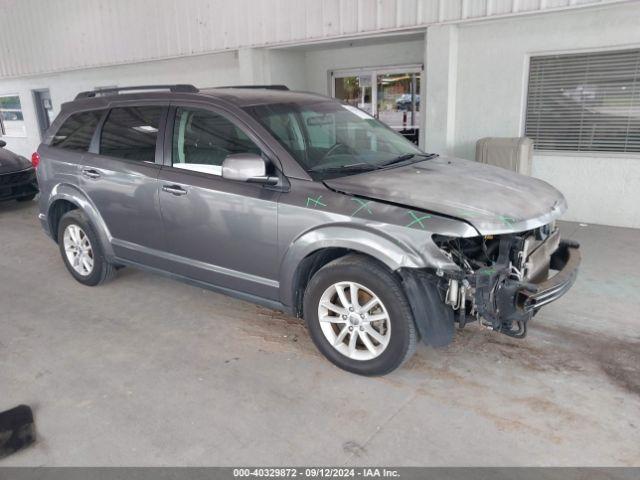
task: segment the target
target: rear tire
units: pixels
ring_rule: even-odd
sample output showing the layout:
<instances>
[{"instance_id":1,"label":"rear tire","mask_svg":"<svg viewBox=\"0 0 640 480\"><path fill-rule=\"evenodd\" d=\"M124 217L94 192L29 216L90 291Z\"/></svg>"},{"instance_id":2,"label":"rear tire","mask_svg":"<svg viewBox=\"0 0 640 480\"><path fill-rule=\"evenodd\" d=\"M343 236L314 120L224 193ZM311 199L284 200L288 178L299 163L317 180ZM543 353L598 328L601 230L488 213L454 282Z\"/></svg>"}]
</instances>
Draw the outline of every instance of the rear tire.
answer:
<instances>
[{"instance_id":1,"label":"rear tire","mask_svg":"<svg viewBox=\"0 0 640 480\"><path fill-rule=\"evenodd\" d=\"M77 281L87 286L97 286L111 279L115 274L116 270L115 266L106 260L103 249L93 227L84 212L76 209L65 213L60 220L57 235L58 243L63 260L68 270Z\"/></svg>"},{"instance_id":2,"label":"rear tire","mask_svg":"<svg viewBox=\"0 0 640 480\"><path fill-rule=\"evenodd\" d=\"M311 279L305 291L303 312L312 340L323 355L338 367L353 373L369 376L384 375L398 368L412 356L416 349L417 334L411 309L400 282L386 267L362 255L351 254L335 260L322 267Z\"/></svg>"}]
</instances>

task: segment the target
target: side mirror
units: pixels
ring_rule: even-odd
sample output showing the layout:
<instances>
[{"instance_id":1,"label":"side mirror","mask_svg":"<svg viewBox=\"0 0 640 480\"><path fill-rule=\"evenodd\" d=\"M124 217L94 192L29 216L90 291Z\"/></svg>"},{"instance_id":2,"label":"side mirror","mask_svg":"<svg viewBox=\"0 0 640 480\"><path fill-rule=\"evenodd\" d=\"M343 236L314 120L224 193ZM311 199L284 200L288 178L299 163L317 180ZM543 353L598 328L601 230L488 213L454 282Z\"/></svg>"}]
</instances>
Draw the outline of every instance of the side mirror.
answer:
<instances>
[{"instance_id":1,"label":"side mirror","mask_svg":"<svg viewBox=\"0 0 640 480\"><path fill-rule=\"evenodd\" d=\"M231 180L252 183L260 183L270 185L274 185L278 183L278 177L267 176L267 165L265 159L256 154L251 153L229 154L224 160L222 164L222 177Z\"/></svg>"},{"instance_id":2,"label":"side mirror","mask_svg":"<svg viewBox=\"0 0 640 480\"><path fill-rule=\"evenodd\" d=\"M0 148L2 148L6 146L7 145L5 141L4 140L0 140Z\"/></svg>"}]
</instances>

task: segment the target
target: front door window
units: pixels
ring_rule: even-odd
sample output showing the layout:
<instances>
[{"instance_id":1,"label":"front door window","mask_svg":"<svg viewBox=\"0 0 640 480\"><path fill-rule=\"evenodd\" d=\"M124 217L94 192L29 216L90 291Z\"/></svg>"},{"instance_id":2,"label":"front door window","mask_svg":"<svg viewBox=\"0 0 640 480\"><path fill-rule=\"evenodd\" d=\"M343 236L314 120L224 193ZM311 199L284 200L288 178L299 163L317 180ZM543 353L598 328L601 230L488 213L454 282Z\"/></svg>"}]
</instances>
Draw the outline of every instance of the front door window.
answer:
<instances>
[{"instance_id":1,"label":"front door window","mask_svg":"<svg viewBox=\"0 0 640 480\"><path fill-rule=\"evenodd\" d=\"M229 154L248 153L261 154L260 148L255 145L244 132L228 119L216 113L206 110L178 107L173 132L172 167L179 168L217 175L222 175L222 163Z\"/></svg>"}]
</instances>

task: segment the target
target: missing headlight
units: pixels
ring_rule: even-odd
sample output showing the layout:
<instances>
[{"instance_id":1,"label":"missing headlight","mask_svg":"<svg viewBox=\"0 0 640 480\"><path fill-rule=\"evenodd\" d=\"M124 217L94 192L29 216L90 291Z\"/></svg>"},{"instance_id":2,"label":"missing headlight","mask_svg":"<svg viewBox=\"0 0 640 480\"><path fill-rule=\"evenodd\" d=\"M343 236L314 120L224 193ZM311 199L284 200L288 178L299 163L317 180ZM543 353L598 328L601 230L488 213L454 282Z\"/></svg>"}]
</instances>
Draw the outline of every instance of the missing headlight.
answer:
<instances>
[{"instance_id":1,"label":"missing headlight","mask_svg":"<svg viewBox=\"0 0 640 480\"><path fill-rule=\"evenodd\" d=\"M550 223L542 226L536 229L535 229L534 233L536 240L540 240L542 241L546 240L555 229L555 221L554 221Z\"/></svg>"},{"instance_id":2,"label":"missing headlight","mask_svg":"<svg viewBox=\"0 0 640 480\"><path fill-rule=\"evenodd\" d=\"M481 236L468 238L450 237L436 234L431 237L435 244L459 266L465 271L470 273L476 270L493 264L497 259L499 243L499 237L489 236Z\"/></svg>"}]
</instances>

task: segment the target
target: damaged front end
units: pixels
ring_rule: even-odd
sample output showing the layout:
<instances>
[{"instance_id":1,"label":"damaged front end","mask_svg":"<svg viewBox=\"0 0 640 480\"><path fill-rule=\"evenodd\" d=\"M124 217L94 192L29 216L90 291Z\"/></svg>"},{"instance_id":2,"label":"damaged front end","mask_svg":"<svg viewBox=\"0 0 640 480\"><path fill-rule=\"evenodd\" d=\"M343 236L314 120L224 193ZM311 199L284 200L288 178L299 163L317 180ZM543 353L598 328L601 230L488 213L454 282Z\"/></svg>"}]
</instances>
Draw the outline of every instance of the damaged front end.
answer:
<instances>
[{"instance_id":1,"label":"damaged front end","mask_svg":"<svg viewBox=\"0 0 640 480\"><path fill-rule=\"evenodd\" d=\"M539 228L521 233L483 236L470 238L456 238L434 235L433 240L443 253L461 268L459 272L437 271L436 275L440 278L439 288L445 302L454 312L454 317L461 329L470 321L478 320L482 325L512 337L523 338L527 331L527 323L541 307L559 298L570 289L576 279L580 260L579 244L569 240L560 240L559 230L551 223ZM550 276L552 271L558 272Z\"/></svg>"}]
</instances>

